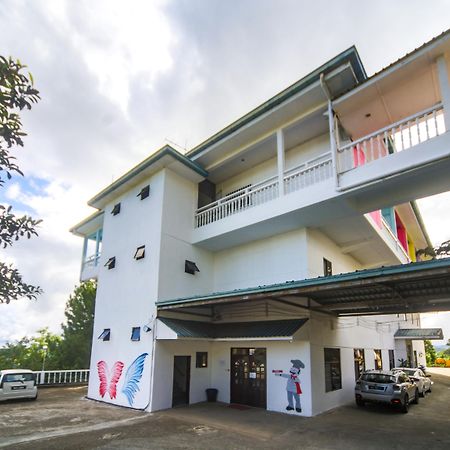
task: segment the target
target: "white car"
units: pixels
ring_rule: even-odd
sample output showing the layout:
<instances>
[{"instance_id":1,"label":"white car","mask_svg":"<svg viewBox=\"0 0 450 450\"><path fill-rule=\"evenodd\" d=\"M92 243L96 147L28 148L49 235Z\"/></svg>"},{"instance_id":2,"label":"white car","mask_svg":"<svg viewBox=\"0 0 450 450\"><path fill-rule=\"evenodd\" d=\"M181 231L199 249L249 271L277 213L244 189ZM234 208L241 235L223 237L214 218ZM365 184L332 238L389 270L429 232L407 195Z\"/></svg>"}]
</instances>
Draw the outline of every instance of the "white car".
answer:
<instances>
[{"instance_id":1,"label":"white car","mask_svg":"<svg viewBox=\"0 0 450 450\"><path fill-rule=\"evenodd\" d=\"M433 383L428 376L426 376L424 372L419 368L399 368L393 370L399 370L405 372L414 382L418 388L420 397L424 397L426 393L431 393L432 389L432 385Z\"/></svg>"},{"instance_id":2,"label":"white car","mask_svg":"<svg viewBox=\"0 0 450 450\"><path fill-rule=\"evenodd\" d=\"M22 398L26 398L36 400L38 394L35 375L31 370L23 369L12 369L10 370L4 370L0 371L0 401Z\"/></svg>"}]
</instances>

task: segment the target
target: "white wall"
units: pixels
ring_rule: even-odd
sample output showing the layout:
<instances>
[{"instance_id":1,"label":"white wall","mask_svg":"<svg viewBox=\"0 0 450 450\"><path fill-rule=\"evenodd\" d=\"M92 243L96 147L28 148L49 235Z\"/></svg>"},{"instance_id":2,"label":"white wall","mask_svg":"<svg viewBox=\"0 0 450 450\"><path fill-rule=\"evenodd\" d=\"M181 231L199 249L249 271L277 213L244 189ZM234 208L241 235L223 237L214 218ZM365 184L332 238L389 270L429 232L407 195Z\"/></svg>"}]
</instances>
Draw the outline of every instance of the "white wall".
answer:
<instances>
[{"instance_id":1,"label":"white wall","mask_svg":"<svg viewBox=\"0 0 450 450\"><path fill-rule=\"evenodd\" d=\"M214 291L222 291L277 283L305 278L306 274L306 234L304 228L265 239L251 242L246 244L221 251L214 254Z\"/></svg>"},{"instance_id":2,"label":"white wall","mask_svg":"<svg viewBox=\"0 0 450 450\"><path fill-rule=\"evenodd\" d=\"M88 392L88 397L124 406L130 406L137 408L145 408L149 401L149 379L152 344L151 333L143 332L142 327L149 322L155 310L154 300L157 299L162 206L164 179L164 172L159 172L127 193L117 199L106 207L103 228L103 250L100 260L95 312L94 335L91 359L91 374ZM97 367L98 361L105 361L110 372L107 376L110 381L114 364L119 360L125 364L118 383L118 393L115 399L107 395L101 397L99 390L100 382ZM126 374L132 362L140 355L148 353L145 362L143 375L134 401L131 406L121 390L126 380ZM141 327L141 340L135 343L130 339L132 327ZM137 261L133 257L137 247L145 244L145 258ZM106 342L96 339L106 327L111 329L111 340ZM142 201L137 195L142 187L150 184L150 196ZM109 258L116 256L116 268L109 270L103 266ZM115 216L110 213L114 204L121 202L121 213Z\"/></svg>"},{"instance_id":3,"label":"white wall","mask_svg":"<svg viewBox=\"0 0 450 450\"><path fill-rule=\"evenodd\" d=\"M230 402L230 377L231 349L240 347L247 348L266 348L266 372L267 406L268 410L298 415L310 416L312 408L310 395L311 387L309 344L304 340L284 341L256 341L212 342L189 340L191 341L157 341L155 356L155 370L151 410L154 411L171 407L172 401L173 366L174 356L179 355L191 356L191 371L190 404L206 400L205 389L212 387L218 389L218 401L228 403ZM287 402L286 395L286 379L274 375L271 370L282 370L287 374L292 365L290 361L293 359L300 359L305 365L300 374L300 381L303 394L301 395L302 413L286 411ZM195 369L195 355L196 351L208 351L208 368Z\"/></svg>"}]
</instances>

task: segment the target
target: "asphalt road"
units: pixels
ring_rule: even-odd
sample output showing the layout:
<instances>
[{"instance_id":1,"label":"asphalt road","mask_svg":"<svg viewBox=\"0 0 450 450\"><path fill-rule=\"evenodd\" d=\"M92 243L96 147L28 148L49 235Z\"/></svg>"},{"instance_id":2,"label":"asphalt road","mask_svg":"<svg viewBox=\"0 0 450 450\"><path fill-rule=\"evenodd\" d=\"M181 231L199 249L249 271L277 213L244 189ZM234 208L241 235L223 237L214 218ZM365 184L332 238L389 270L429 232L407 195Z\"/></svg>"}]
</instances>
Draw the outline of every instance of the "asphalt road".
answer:
<instances>
[{"instance_id":1,"label":"asphalt road","mask_svg":"<svg viewBox=\"0 0 450 450\"><path fill-rule=\"evenodd\" d=\"M383 405L369 405L362 409L350 404L312 418L288 416L253 408L238 411L223 404L199 404L184 408L178 408L151 414L107 405L84 399L86 388L64 388L42 389L37 402L10 402L0 404L0 449L72 449L262 449L357 449L450 449L450 371L443 370L442 374L433 374L433 392L416 405L412 405L408 414L403 414Z\"/></svg>"}]
</instances>

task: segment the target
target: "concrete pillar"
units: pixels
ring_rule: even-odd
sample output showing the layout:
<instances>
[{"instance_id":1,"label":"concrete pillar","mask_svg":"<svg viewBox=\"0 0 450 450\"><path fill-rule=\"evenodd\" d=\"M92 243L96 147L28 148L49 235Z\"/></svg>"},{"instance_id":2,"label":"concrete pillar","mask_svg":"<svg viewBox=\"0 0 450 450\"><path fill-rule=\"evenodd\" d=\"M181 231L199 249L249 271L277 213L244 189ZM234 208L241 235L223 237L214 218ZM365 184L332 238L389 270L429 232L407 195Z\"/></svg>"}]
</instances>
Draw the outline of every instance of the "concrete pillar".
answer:
<instances>
[{"instance_id":1,"label":"concrete pillar","mask_svg":"<svg viewBox=\"0 0 450 450\"><path fill-rule=\"evenodd\" d=\"M330 147L332 159L332 170L334 175L335 181L335 186L338 187L339 183L339 172L338 157L336 139L336 133L335 118L334 113L332 107L332 103L330 99L328 102L328 112L327 110L328 116L329 125L330 143Z\"/></svg>"},{"instance_id":2,"label":"concrete pillar","mask_svg":"<svg viewBox=\"0 0 450 450\"><path fill-rule=\"evenodd\" d=\"M447 60L443 54L436 59L437 69L438 76L439 80L441 99L444 109L444 120L446 132L450 130L450 86L449 77L447 69Z\"/></svg>"},{"instance_id":3,"label":"concrete pillar","mask_svg":"<svg viewBox=\"0 0 450 450\"><path fill-rule=\"evenodd\" d=\"M285 160L285 147L283 129L278 129L276 135L277 133L277 162L278 176L279 196L284 195L284 182Z\"/></svg>"}]
</instances>

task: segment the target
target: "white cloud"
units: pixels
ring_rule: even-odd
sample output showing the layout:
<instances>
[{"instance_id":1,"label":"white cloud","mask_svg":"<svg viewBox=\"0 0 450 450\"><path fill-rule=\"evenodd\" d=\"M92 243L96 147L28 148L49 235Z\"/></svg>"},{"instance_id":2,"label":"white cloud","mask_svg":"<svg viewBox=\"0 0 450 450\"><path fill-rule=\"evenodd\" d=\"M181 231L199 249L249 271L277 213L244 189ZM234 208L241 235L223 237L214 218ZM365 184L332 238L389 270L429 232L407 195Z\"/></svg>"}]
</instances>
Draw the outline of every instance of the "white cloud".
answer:
<instances>
[{"instance_id":1,"label":"white cloud","mask_svg":"<svg viewBox=\"0 0 450 450\"><path fill-rule=\"evenodd\" d=\"M120 1L3 0L0 12L0 54L17 56L30 67L43 99L32 111L23 113L24 126L29 133L24 149L18 150L19 164L26 174L25 182L15 180L0 192L24 211L33 210L35 216L44 219L39 237L18 244L5 255L16 262L27 281L42 285L45 291L37 302L22 301L12 305L0 305L0 340L20 337L48 324L55 332L63 318L64 304L78 279L82 242L67 231L71 226L90 213L86 200L164 143L165 137L185 147L193 146L351 45L356 44L369 73L378 70L448 27L446 0L434 2L432 6L420 1L396 2L366 2L363 8L350 1L337 2L285 0L281 8L279 2L263 0L156 1L132 0L126 4ZM432 239L436 243L449 238L449 196L419 202Z\"/></svg>"}]
</instances>

